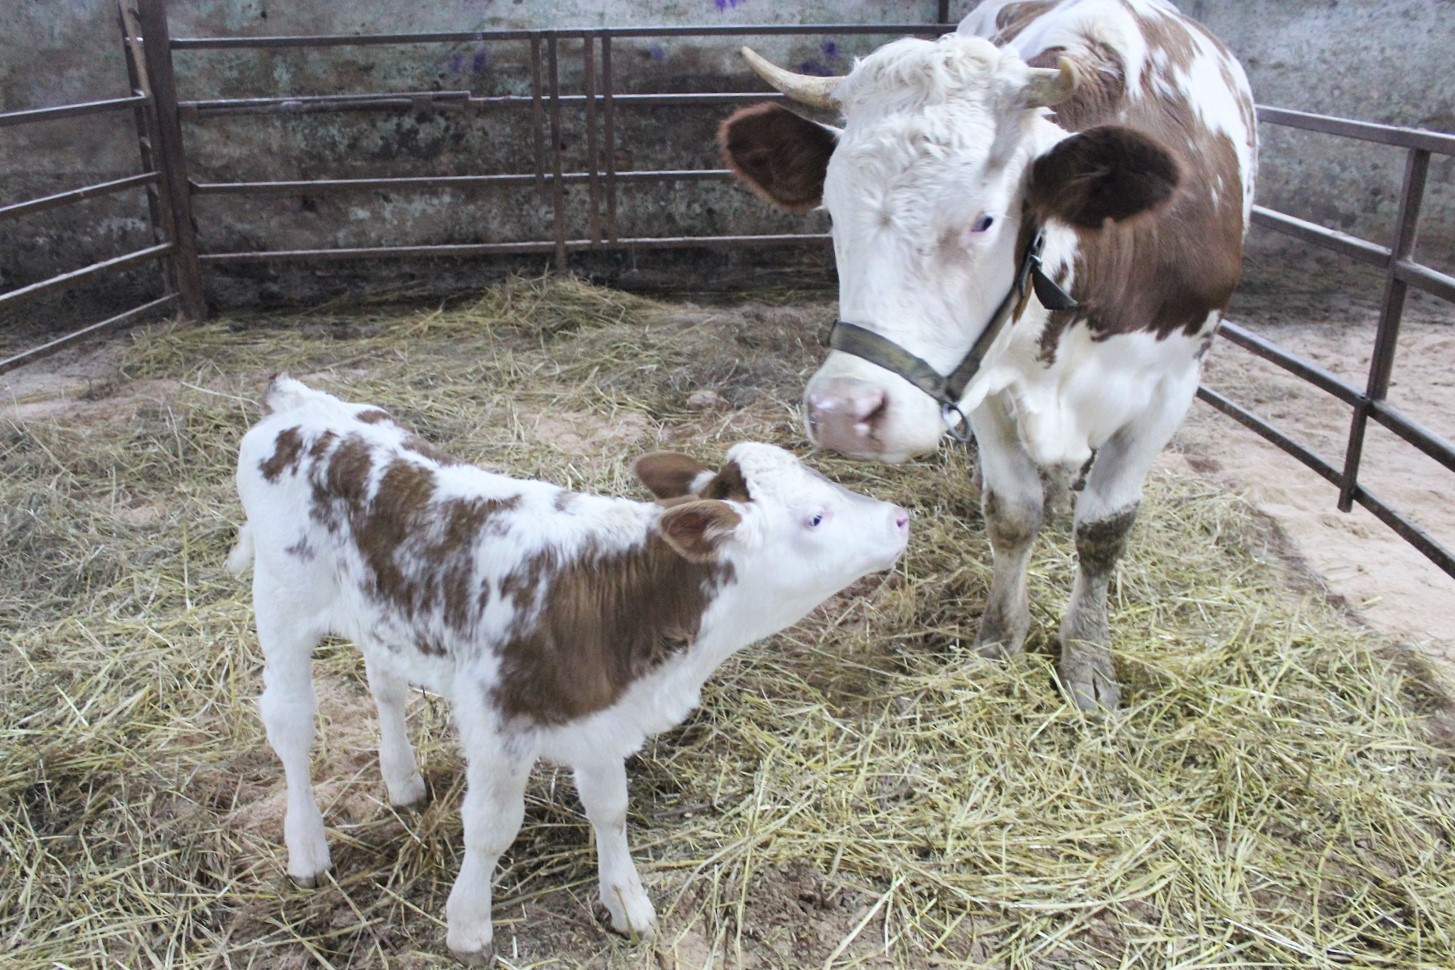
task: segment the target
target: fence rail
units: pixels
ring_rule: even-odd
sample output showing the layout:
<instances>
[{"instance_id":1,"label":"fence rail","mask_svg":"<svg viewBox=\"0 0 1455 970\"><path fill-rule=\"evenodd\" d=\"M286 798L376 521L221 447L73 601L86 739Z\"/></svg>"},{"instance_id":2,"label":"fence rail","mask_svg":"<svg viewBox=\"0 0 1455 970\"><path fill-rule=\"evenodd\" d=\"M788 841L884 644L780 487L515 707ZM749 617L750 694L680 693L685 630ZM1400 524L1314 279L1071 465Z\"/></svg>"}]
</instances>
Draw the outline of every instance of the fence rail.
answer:
<instances>
[{"instance_id":1,"label":"fence rail","mask_svg":"<svg viewBox=\"0 0 1455 970\"><path fill-rule=\"evenodd\" d=\"M0 362L0 373L102 330L124 326L158 312L179 311L194 320L204 316L203 273L206 267L265 261L298 262L553 254L557 268L566 269L572 254L597 251L794 246L826 247L826 233L622 236L619 225L620 189L631 184L724 182L731 174L721 168L616 170L619 111L639 108L717 106L782 97L758 92L619 92L612 45L626 39L934 35L950 29L947 0L940 0L935 24L883 25L847 24L701 26L469 31L395 34L169 38L163 0L118 0L131 92L129 97L0 114L0 128L130 109L136 113L141 173L0 207L0 221L129 190L145 190L155 244L0 295L0 309L152 259L163 265L163 296ZM1384 271L1384 286L1371 366L1361 389L1240 326L1224 323L1223 339L1288 371L1351 408L1344 458L1336 463L1212 388L1199 388L1201 399L1280 447L1339 489L1338 508L1362 505L1455 578L1455 554L1359 483L1365 433L1371 421L1455 472L1455 447L1386 401L1405 297L1411 287L1455 304L1455 279L1414 259L1414 241L1432 155L1455 155L1455 135L1259 106L1259 122L1402 149L1407 157L1395 236L1387 246L1260 206L1253 207L1252 223ZM368 112L485 112L516 109L530 111L531 170L444 176L218 182L189 180L183 127L223 116ZM207 226L195 227L191 200L203 196L266 197L378 191L471 191L533 187L551 202L550 236L523 240L276 250L207 250ZM478 97L465 89L179 100L174 75L175 53L494 42L528 43L529 93ZM587 167L568 171L562 145L566 109L583 116ZM586 225L570 224L564 189L584 185L588 193ZM578 46L580 90L564 90L564 41Z\"/></svg>"}]
</instances>

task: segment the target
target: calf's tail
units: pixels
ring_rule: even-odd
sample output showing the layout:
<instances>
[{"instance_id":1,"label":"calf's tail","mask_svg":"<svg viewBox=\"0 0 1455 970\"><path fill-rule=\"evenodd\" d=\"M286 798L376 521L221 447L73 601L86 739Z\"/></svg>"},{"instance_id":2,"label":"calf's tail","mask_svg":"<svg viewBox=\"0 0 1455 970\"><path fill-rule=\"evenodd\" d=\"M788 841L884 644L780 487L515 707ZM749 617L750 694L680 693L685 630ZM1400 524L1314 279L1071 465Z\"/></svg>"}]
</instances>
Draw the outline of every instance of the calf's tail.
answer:
<instances>
[{"instance_id":1,"label":"calf's tail","mask_svg":"<svg viewBox=\"0 0 1455 970\"><path fill-rule=\"evenodd\" d=\"M245 522L240 526L236 543L226 559L225 566L228 572L235 576L241 577L253 563L254 557L254 544L251 530L249 524Z\"/></svg>"}]
</instances>

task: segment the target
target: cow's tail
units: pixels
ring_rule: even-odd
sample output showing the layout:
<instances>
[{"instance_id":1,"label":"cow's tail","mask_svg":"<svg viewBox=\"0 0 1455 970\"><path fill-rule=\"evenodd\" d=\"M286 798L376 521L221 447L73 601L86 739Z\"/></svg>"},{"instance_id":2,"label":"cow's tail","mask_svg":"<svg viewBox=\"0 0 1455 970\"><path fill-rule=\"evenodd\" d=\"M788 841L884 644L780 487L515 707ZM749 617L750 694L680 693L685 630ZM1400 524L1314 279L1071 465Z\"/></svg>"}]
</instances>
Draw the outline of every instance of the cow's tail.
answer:
<instances>
[{"instance_id":1,"label":"cow's tail","mask_svg":"<svg viewBox=\"0 0 1455 970\"><path fill-rule=\"evenodd\" d=\"M249 524L245 521L239 528L236 544L226 558L225 567L228 572L235 576L241 577L253 564L255 552L252 532Z\"/></svg>"}]
</instances>

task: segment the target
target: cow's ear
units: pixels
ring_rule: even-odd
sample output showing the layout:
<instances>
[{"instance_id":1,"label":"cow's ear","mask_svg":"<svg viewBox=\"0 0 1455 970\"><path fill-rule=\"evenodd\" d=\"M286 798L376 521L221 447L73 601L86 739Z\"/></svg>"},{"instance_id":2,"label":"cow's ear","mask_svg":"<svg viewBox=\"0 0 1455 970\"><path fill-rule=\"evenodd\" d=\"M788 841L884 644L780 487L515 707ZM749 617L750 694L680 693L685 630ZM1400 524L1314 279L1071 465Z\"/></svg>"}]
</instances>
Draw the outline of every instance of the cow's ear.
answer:
<instances>
[{"instance_id":1,"label":"cow's ear","mask_svg":"<svg viewBox=\"0 0 1455 970\"><path fill-rule=\"evenodd\" d=\"M662 451L642 455L634 464L634 472L643 485L658 498L666 500L680 498L694 493L692 485L703 473L710 473L710 469L687 456L678 453Z\"/></svg>"},{"instance_id":2,"label":"cow's ear","mask_svg":"<svg viewBox=\"0 0 1455 970\"><path fill-rule=\"evenodd\" d=\"M837 135L833 129L804 118L776 103L766 102L739 110L722 123L717 137L725 162L737 176L767 201L789 212L800 213L812 210L821 203L824 180L829 159L835 147Z\"/></svg>"},{"instance_id":3,"label":"cow's ear","mask_svg":"<svg viewBox=\"0 0 1455 970\"><path fill-rule=\"evenodd\" d=\"M1033 162L1028 198L1032 214L1041 221L1052 217L1083 228L1101 228L1107 219L1119 221L1158 206L1171 197L1180 179L1177 163L1162 145L1137 131L1121 126L1100 126L1087 129L1063 140Z\"/></svg>"},{"instance_id":4,"label":"cow's ear","mask_svg":"<svg viewBox=\"0 0 1455 970\"><path fill-rule=\"evenodd\" d=\"M733 535L742 520L738 512L725 502L713 500L697 500L675 505L662 512L657 526L668 545L691 562L710 562L716 557L719 546Z\"/></svg>"}]
</instances>

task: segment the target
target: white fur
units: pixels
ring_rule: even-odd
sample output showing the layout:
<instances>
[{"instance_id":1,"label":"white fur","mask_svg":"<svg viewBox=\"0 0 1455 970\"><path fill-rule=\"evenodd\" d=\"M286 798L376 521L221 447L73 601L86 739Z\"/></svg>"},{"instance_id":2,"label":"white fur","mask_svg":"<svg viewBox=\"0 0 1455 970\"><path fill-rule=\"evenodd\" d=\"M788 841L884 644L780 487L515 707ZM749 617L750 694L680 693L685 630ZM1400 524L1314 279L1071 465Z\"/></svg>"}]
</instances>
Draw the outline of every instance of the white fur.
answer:
<instances>
[{"instance_id":1,"label":"white fur","mask_svg":"<svg viewBox=\"0 0 1455 970\"><path fill-rule=\"evenodd\" d=\"M380 719L380 768L392 803L416 803L426 792L404 725L404 702L408 684L421 685L449 699L467 760L467 792L462 810L467 852L447 903L448 946L462 955L480 955L492 946L491 882L497 859L513 840L522 818L524 786L533 762L544 757L573 767L586 814L597 832L601 901L621 933L652 934L656 916L627 850L625 823L627 791L623 762L647 737L678 724L698 703L701 686L723 660L747 644L785 628L854 580L892 565L907 540L907 512L838 487L774 446L744 443L727 453L742 469L752 501L730 503L742 519L716 553L736 574L706 610L695 642L634 682L608 707L565 725L505 718L491 695L501 678L500 648L543 607L551 585L544 580L523 613L509 596L495 595L469 628L447 622L439 608L410 615L369 593L371 569L348 524L332 533L313 514L314 493L306 458L298 467L264 473L283 432L295 429L307 446L327 433L366 442L372 461L363 494L371 501L390 462L407 462L433 474L436 498L517 499L473 540L471 585L495 588L526 560L548 547L565 560L587 549L627 549L644 543L664 511L658 503L573 494L564 512L555 505L563 490L547 483L512 479L467 466L441 466L410 448L406 432L391 422L358 420L370 407L343 402L284 377L275 380L267 399L274 411L245 435L236 482L248 518L227 565L237 573L254 564L254 603L265 664L260 713L288 780L284 831L290 876L309 886L331 866L323 819L310 790L309 765L316 712L309 655L323 635L345 635L360 647ZM393 555L410 566L431 566L418 552L445 520L443 516L403 539ZM443 648L443 654L417 649L421 641Z\"/></svg>"}]
</instances>

